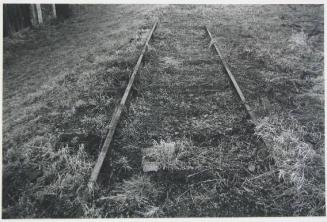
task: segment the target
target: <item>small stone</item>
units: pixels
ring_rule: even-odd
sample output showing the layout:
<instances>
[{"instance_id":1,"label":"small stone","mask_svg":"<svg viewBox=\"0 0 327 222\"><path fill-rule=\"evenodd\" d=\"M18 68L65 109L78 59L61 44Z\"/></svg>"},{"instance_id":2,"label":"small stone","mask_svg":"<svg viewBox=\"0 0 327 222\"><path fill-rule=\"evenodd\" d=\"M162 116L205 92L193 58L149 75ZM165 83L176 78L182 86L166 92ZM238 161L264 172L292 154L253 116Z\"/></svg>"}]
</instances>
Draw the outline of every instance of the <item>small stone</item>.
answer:
<instances>
[{"instance_id":1,"label":"small stone","mask_svg":"<svg viewBox=\"0 0 327 222\"><path fill-rule=\"evenodd\" d=\"M250 170L248 171L254 172L255 170L255 165L251 164L250 164L248 168Z\"/></svg>"},{"instance_id":2,"label":"small stone","mask_svg":"<svg viewBox=\"0 0 327 222\"><path fill-rule=\"evenodd\" d=\"M143 163L142 169L143 167L143 172L157 172L159 169L159 165L161 165L157 162L153 162L145 161Z\"/></svg>"}]
</instances>

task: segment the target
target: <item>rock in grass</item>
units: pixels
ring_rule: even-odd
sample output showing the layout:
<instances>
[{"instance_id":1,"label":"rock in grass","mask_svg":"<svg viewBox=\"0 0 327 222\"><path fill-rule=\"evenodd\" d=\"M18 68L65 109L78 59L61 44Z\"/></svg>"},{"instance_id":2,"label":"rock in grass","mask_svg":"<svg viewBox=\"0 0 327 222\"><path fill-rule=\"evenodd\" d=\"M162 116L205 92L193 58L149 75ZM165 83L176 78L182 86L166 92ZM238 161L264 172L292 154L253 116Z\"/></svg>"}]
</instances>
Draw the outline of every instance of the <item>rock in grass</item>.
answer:
<instances>
[{"instance_id":1,"label":"rock in grass","mask_svg":"<svg viewBox=\"0 0 327 222\"><path fill-rule=\"evenodd\" d=\"M143 172L157 172L159 170L159 166L160 166L158 162L153 162L146 160L145 159L142 163L142 166Z\"/></svg>"},{"instance_id":2,"label":"rock in grass","mask_svg":"<svg viewBox=\"0 0 327 222\"><path fill-rule=\"evenodd\" d=\"M176 144L173 142L161 142L160 144L156 144L152 147L143 149L142 167L144 172L156 172L160 169L166 169L174 166L174 165L176 161Z\"/></svg>"},{"instance_id":3,"label":"rock in grass","mask_svg":"<svg viewBox=\"0 0 327 222\"><path fill-rule=\"evenodd\" d=\"M250 172L254 172L255 170L255 165L254 164L250 164L248 167L248 168Z\"/></svg>"},{"instance_id":4,"label":"rock in grass","mask_svg":"<svg viewBox=\"0 0 327 222\"><path fill-rule=\"evenodd\" d=\"M193 183L199 181L204 181L215 178L215 172L207 168L205 159L203 164L199 163L201 162L194 154L194 147L190 143L178 141L174 142L169 142L161 141L160 144L155 144L151 147L143 149L142 166L143 172L148 173L155 172L155 175L163 180L165 178L169 180L174 177L174 181L184 182L182 183L188 182Z\"/></svg>"}]
</instances>

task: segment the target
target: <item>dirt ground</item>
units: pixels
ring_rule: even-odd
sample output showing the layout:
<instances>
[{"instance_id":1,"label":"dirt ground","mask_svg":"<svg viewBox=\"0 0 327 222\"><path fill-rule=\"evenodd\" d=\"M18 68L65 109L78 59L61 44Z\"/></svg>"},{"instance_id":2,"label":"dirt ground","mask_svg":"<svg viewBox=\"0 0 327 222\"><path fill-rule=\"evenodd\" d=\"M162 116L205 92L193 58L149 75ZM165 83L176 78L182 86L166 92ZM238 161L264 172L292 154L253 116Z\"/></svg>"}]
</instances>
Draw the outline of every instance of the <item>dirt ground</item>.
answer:
<instances>
[{"instance_id":1,"label":"dirt ground","mask_svg":"<svg viewBox=\"0 0 327 222\"><path fill-rule=\"evenodd\" d=\"M7 218L28 217L144 217L253 216L325 215L324 142L323 37L323 6L300 6L184 5L100 5L94 6L75 6L73 18L23 32L4 40L3 161L3 216ZM104 165L95 192L87 193L86 184L107 130L111 115L125 88L148 33L157 17L160 23L152 39L112 144L113 149ZM249 121L216 56L209 47L210 41L203 26L207 24L258 119L255 126ZM158 172L143 172L144 150L151 147L156 151L151 158L161 163ZM169 158L166 151L174 147L173 159ZM258 136L269 142L269 148L263 145Z\"/></svg>"}]
</instances>

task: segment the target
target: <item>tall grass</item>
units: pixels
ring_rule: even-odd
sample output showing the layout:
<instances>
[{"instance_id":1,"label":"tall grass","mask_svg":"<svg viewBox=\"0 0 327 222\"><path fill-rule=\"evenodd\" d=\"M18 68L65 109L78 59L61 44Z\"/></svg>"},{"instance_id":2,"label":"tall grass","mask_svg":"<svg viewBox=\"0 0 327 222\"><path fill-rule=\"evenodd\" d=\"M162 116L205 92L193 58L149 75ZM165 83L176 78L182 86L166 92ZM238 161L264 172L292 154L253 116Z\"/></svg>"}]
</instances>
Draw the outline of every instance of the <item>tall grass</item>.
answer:
<instances>
[{"instance_id":1,"label":"tall grass","mask_svg":"<svg viewBox=\"0 0 327 222\"><path fill-rule=\"evenodd\" d=\"M276 193L283 190L283 189L276 190L274 194L280 200L284 197L291 197L289 202L277 202L282 205L286 209L291 207L293 214L308 215L319 215L325 213L325 193L324 186L325 180L324 173L325 169L324 164L324 150L314 150L313 145L306 141L305 137L310 132L295 119L290 116L283 116L275 114L262 119L256 128L256 134L263 137L269 143L269 153L275 164L275 168L278 173L278 178L281 182L284 189L285 190L281 193Z\"/></svg>"},{"instance_id":2,"label":"tall grass","mask_svg":"<svg viewBox=\"0 0 327 222\"><path fill-rule=\"evenodd\" d=\"M80 145L78 149L74 151L71 147L66 146L60 147L57 151L53 145L53 140L44 136L39 136L25 144L23 153L18 150L11 149L4 158L10 163L5 165L3 177L4 179L4 195L5 199L9 199L10 204L6 209L3 216L5 217L15 215L15 217L29 217L33 218L44 217L67 217L78 214L78 209L80 208L80 204L77 198L78 194L76 191L82 188L86 183L92 167L93 161L85 150L84 145Z\"/></svg>"}]
</instances>

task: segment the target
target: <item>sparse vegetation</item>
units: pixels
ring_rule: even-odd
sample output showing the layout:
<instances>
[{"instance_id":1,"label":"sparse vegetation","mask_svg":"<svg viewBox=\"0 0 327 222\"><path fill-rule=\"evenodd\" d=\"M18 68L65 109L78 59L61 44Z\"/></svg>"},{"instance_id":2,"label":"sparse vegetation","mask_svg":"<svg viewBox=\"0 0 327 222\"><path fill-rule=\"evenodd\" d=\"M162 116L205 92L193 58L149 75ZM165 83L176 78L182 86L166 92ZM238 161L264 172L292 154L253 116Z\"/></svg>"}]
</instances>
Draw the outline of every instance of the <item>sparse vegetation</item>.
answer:
<instances>
[{"instance_id":1,"label":"sparse vegetation","mask_svg":"<svg viewBox=\"0 0 327 222\"><path fill-rule=\"evenodd\" d=\"M323 53L323 6L318 5L201 5L111 5L79 7L78 14L67 20L17 34L13 38L4 38L3 164L3 218L86 217L142 217L263 216L325 215L325 195ZM128 104L112 144L114 148L94 190L88 190L87 183L115 105L121 97L148 31L157 16L161 20L150 45ZM258 116L257 128L246 120L246 114L234 95L213 54L208 48L209 43L203 28L203 24L208 24L245 95ZM143 172L144 151L148 147L154 152L147 152L149 160L161 163L156 172ZM267 150L263 145L257 135L270 142Z\"/></svg>"}]
</instances>

